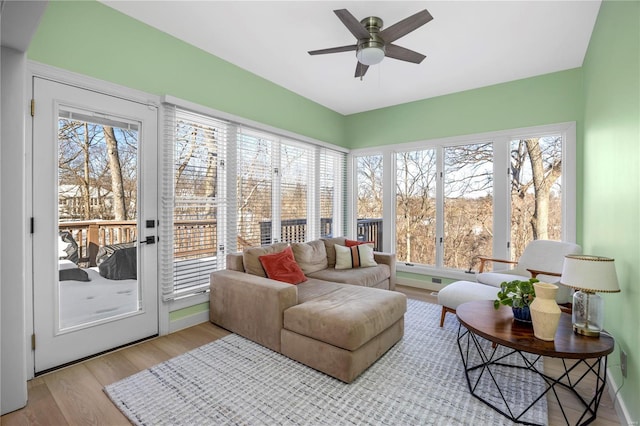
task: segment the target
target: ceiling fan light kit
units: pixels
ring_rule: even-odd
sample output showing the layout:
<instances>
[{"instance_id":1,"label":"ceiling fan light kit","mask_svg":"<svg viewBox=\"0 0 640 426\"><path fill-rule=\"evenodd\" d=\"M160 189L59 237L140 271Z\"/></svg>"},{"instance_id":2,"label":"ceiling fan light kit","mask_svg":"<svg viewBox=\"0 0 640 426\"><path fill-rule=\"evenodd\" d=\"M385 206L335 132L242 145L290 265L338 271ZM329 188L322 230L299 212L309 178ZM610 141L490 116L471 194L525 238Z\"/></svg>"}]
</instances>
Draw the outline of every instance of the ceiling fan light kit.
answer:
<instances>
[{"instance_id":1,"label":"ceiling fan light kit","mask_svg":"<svg viewBox=\"0 0 640 426\"><path fill-rule=\"evenodd\" d=\"M361 64L369 66L377 64L381 62L385 56L385 52L384 45L376 42L367 42L367 44L359 45L356 54L357 59Z\"/></svg>"},{"instance_id":2,"label":"ceiling fan light kit","mask_svg":"<svg viewBox=\"0 0 640 426\"><path fill-rule=\"evenodd\" d=\"M434 19L426 9L400 21L385 30L381 31L383 24L382 19L373 16L365 18L359 21L346 9L341 9L333 11L347 28L358 40L357 44L318 50L307 52L311 55L356 51L357 62L355 77L363 77L367 71L369 66L380 63L386 56L399 60L420 64L425 56L417 52L390 43Z\"/></svg>"}]
</instances>

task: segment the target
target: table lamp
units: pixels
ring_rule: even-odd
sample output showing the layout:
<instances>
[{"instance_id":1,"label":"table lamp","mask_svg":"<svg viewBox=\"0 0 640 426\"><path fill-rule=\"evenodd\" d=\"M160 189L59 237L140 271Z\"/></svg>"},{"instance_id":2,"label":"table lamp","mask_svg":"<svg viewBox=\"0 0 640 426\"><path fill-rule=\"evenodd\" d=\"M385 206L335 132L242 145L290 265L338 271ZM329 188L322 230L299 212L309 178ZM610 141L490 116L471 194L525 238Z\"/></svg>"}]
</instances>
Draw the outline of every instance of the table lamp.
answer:
<instances>
[{"instance_id":1,"label":"table lamp","mask_svg":"<svg viewBox=\"0 0 640 426\"><path fill-rule=\"evenodd\" d=\"M598 337L603 328L604 310L603 300L596 292L620 292L613 259L604 257L588 255L566 255L564 262L560 283L578 290L573 295L572 317L573 329L575 333L587 336Z\"/></svg>"}]
</instances>

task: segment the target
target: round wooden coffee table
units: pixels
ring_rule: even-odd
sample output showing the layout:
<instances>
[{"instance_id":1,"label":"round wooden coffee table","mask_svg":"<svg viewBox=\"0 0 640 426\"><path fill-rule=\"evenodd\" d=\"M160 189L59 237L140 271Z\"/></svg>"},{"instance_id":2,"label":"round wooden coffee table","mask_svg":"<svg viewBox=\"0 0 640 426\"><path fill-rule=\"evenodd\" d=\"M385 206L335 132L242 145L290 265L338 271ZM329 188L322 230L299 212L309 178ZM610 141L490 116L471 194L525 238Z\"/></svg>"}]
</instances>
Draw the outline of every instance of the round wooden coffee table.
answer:
<instances>
[{"instance_id":1,"label":"round wooden coffee table","mask_svg":"<svg viewBox=\"0 0 640 426\"><path fill-rule=\"evenodd\" d=\"M588 424L596 418L597 409L606 385L607 355L614 350L614 338L602 333L598 338L584 336L573 333L570 315L563 313L554 341L549 342L534 338L532 325L513 320L511 308L504 306L495 311L492 300L467 302L458 306L456 313L460 326L458 333L458 345L465 370L465 374L470 391L474 396L513 421L525 424L537 424L527 420L526 413L550 391L555 396L567 424L571 424L561 398L571 394L585 409L575 424ZM515 368L526 369L534 375L530 377L542 383L544 388L540 394L535 396L528 406L515 408L506 391L501 390L499 376L504 374L505 368ZM563 371L556 377L545 374L541 358L544 356L562 359ZM595 380L595 388L585 385L587 376ZM566 388L569 392L559 392L559 388ZM488 388L492 389L491 395L486 394ZM523 386L532 385L523 382Z\"/></svg>"}]
</instances>

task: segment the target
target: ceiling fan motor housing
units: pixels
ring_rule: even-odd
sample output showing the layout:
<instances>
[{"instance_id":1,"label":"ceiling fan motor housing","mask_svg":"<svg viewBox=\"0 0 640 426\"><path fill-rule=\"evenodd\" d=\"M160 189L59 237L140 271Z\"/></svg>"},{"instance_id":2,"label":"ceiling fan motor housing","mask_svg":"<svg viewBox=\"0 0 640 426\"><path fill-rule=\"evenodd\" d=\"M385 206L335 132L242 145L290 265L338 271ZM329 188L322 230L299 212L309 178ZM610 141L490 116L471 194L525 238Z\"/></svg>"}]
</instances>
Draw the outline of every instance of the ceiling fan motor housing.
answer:
<instances>
[{"instance_id":1,"label":"ceiling fan motor housing","mask_svg":"<svg viewBox=\"0 0 640 426\"><path fill-rule=\"evenodd\" d=\"M383 25L383 20L377 17L372 16L363 19L359 22L366 28L370 35L368 38L359 39L356 52L356 56L360 62L366 65L372 65L381 61L385 54L385 42L378 34Z\"/></svg>"}]
</instances>

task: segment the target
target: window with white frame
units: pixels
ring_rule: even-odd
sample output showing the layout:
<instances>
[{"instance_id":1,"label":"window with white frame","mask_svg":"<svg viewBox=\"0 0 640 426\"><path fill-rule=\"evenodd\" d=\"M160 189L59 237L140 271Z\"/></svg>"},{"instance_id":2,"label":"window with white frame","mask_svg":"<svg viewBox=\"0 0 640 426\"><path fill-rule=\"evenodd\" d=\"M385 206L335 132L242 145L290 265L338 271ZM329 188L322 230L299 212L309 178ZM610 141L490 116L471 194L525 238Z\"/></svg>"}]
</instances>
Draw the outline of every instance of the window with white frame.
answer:
<instances>
[{"instance_id":1,"label":"window with white frame","mask_svg":"<svg viewBox=\"0 0 640 426\"><path fill-rule=\"evenodd\" d=\"M396 153L395 217L396 239L395 247L397 258L408 263L415 263L436 266L436 241L437 229L436 224L437 196L436 192L437 184L437 150L432 148L402 151Z\"/></svg>"},{"instance_id":2,"label":"window with white frame","mask_svg":"<svg viewBox=\"0 0 640 426\"><path fill-rule=\"evenodd\" d=\"M358 194L352 220L356 227L366 215L378 214L382 223L391 225L384 235L392 235L400 270L448 275L446 271L472 271L477 265L477 255L487 255L507 259L517 259L528 242L537 239L575 241L575 123L553 125L384 147L373 150L354 151L354 193ZM382 193L380 180L382 175L394 178L390 193ZM388 205L394 207L392 212L381 210ZM396 169L387 171L383 165L390 165Z\"/></svg>"},{"instance_id":3,"label":"window with white frame","mask_svg":"<svg viewBox=\"0 0 640 426\"><path fill-rule=\"evenodd\" d=\"M308 142L296 140L189 109L166 104L164 121L166 136L162 153L162 184L160 230L161 276L164 301L208 290L210 272L224 268L226 253L279 241L303 242L342 231L345 215L346 153Z\"/></svg>"},{"instance_id":4,"label":"window with white frame","mask_svg":"<svg viewBox=\"0 0 640 426\"><path fill-rule=\"evenodd\" d=\"M382 251L383 243L382 239L383 219L383 156L378 154L358 156L356 159L357 176L356 181L356 192L357 196L356 203L357 219L356 236L359 241L373 241L375 250Z\"/></svg>"}]
</instances>

